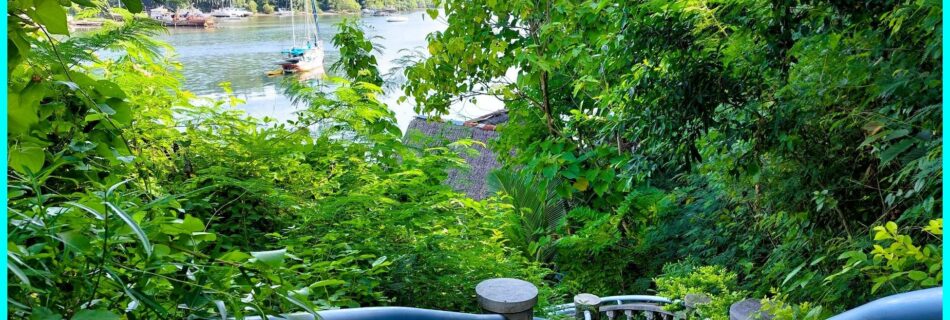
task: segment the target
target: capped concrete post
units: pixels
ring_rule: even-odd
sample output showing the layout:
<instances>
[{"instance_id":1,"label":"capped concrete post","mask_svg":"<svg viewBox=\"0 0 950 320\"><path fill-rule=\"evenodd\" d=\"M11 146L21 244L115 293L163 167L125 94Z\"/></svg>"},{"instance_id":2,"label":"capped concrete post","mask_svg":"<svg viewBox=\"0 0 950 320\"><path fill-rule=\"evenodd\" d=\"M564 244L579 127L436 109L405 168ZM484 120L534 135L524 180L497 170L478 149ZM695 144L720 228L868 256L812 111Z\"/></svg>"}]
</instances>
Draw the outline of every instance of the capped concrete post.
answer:
<instances>
[{"instance_id":1,"label":"capped concrete post","mask_svg":"<svg viewBox=\"0 0 950 320\"><path fill-rule=\"evenodd\" d=\"M575 319L580 320L599 320L600 316L599 307L602 301L598 296L586 293L576 295L574 298L575 314Z\"/></svg>"},{"instance_id":2,"label":"capped concrete post","mask_svg":"<svg viewBox=\"0 0 950 320\"><path fill-rule=\"evenodd\" d=\"M508 320L533 320L533 309L538 301L538 289L532 284L523 280L508 278L496 278L483 281L476 286L476 293L480 307L486 311L492 313L501 314Z\"/></svg>"},{"instance_id":3,"label":"capped concrete post","mask_svg":"<svg viewBox=\"0 0 950 320\"><path fill-rule=\"evenodd\" d=\"M749 298L735 303L730 306L730 320L769 320L774 319L772 315L762 310L762 305L760 301L761 300Z\"/></svg>"}]
</instances>

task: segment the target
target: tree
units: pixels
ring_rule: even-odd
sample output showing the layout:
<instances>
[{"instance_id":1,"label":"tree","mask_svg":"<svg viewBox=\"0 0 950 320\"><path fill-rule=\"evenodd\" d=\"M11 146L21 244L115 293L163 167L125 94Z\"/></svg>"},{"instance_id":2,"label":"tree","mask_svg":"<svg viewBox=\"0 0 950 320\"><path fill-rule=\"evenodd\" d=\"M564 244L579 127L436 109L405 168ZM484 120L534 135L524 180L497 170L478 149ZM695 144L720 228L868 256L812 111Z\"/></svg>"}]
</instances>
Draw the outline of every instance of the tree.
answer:
<instances>
[{"instance_id":1,"label":"tree","mask_svg":"<svg viewBox=\"0 0 950 320\"><path fill-rule=\"evenodd\" d=\"M921 226L942 206L939 190L942 122L940 84L940 10L937 1L879 2L865 6L831 1L810 2L745 0L711 1L584 1L530 0L488 1L448 0L440 2L449 27L429 37L429 57L406 69L405 95L417 102L419 113L445 115L452 104L479 94L493 95L504 101L510 117L495 148L507 167L565 181L559 188L572 205L558 248L578 248L576 260L650 253L666 255L672 261L689 257L711 263L744 261L750 289L763 294L773 287L782 287L792 298L844 306L869 299L870 291L838 278L827 294L805 289L820 282L840 262L821 258L839 256L843 250L834 244L813 249L815 243L841 243L858 248L866 243L852 240L883 220L900 217ZM637 191L657 187L681 208L660 214L648 207L639 209ZM663 263L647 265L647 257L616 262L622 272L650 279ZM615 282L575 269L586 286ZM791 237L774 230L778 227L808 232ZM626 291L622 280L604 291ZM664 246L671 241L680 241L680 249Z\"/></svg>"},{"instance_id":2,"label":"tree","mask_svg":"<svg viewBox=\"0 0 950 320\"><path fill-rule=\"evenodd\" d=\"M329 0L329 7L334 10L350 12L355 11L359 11L361 8L360 4L355 0Z\"/></svg>"}]
</instances>

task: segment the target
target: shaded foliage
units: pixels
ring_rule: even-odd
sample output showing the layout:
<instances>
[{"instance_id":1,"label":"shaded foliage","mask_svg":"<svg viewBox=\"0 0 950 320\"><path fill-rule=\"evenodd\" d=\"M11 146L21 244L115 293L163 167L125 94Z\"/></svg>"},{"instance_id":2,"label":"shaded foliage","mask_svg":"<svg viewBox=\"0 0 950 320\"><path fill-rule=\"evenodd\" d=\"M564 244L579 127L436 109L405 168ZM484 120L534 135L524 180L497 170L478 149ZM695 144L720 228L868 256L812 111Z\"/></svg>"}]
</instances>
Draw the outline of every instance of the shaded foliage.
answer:
<instances>
[{"instance_id":1,"label":"shaded foliage","mask_svg":"<svg viewBox=\"0 0 950 320\"><path fill-rule=\"evenodd\" d=\"M927 286L921 283L874 291L870 274L853 267L845 276L834 277L848 261L841 253L871 248L867 233L890 220L923 227L942 210L941 187L941 8L936 1L888 1L869 4L852 2L729 0L703 1L442 1L438 2L449 27L429 36L429 58L405 70L404 93L419 103L418 111L437 115L446 113L451 104L476 94L493 95L503 100L512 120L500 128L501 138L495 146L509 170L527 171L551 181L562 179L559 189L572 208L561 230L557 253L556 267L570 291L609 294L647 291L664 264L687 259L731 268L738 276L740 286L756 296L772 295L774 287L791 304L808 301L840 310L885 294ZM909 237L918 241L940 242L916 230Z\"/></svg>"}]
</instances>

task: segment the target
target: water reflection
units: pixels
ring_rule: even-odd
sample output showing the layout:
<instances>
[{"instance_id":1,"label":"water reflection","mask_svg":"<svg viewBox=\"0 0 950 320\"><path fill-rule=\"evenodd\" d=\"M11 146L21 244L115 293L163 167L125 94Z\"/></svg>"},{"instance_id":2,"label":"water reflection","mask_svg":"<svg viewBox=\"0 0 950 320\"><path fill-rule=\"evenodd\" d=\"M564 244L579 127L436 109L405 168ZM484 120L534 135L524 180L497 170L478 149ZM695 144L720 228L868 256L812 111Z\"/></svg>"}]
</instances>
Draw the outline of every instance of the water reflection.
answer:
<instances>
[{"instance_id":1,"label":"water reflection","mask_svg":"<svg viewBox=\"0 0 950 320\"><path fill-rule=\"evenodd\" d=\"M280 51L293 45L292 34L293 29L290 17L259 16L240 20L219 20L216 29L173 28L162 38L176 49L176 59L182 63L186 89L199 95L217 97L223 94L219 83L230 82L235 95L246 102L238 107L254 116L275 118L281 121L292 119L296 108L282 92L280 84L284 77L267 76L267 72L276 69L281 57ZM426 35L445 28L444 22L431 20L423 11L407 14L409 22L387 23L385 17L331 16L320 16L320 39L325 43L326 65L330 65L339 58L339 51L331 45L330 41L337 31L334 25L344 19L359 19L369 27L366 35L383 37L376 40L384 49L377 57L381 73L387 73L394 66L393 61L403 54L400 50L424 47ZM500 108L501 104L491 99L479 99L479 105L459 105L454 108L452 118L465 119L474 117ZM397 104L398 91L386 96L382 99L396 114L401 128L405 129L415 114L410 103ZM306 32L305 19L299 16L296 20L298 40Z\"/></svg>"}]
</instances>

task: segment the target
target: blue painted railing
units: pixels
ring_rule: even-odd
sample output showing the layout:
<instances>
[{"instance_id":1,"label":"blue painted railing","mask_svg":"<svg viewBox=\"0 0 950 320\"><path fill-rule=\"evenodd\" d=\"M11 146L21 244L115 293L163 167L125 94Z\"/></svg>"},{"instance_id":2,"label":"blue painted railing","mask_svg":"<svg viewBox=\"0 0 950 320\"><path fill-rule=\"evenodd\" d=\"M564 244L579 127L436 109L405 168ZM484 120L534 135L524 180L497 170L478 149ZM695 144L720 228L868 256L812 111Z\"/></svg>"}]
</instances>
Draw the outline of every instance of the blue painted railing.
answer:
<instances>
[{"instance_id":1,"label":"blue painted railing","mask_svg":"<svg viewBox=\"0 0 950 320\"><path fill-rule=\"evenodd\" d=\"M364 308L357 308L333 310L326 310L317 312L321 320L367 320L371 319L390 320L505 320L504 316L497 314L473 314L435 310L404 307L366 307ZM277 316L269 316L268 320L314 320L318 319L309 313L294 313ZM247 317L246 320L262 320L262 317Z\"/></svg>"},{"instance_id":2,"label":"blue painted railing","mask_svg":"<svg viewBox=\"0 0 950 320\"><path fill-rule=\"evenodd\" d=\"M941 319L942 307L942 287L938 287L894 295L879 299L830 318L829 320L932 320ZM506 320L505 316L498 314L475 314L404 307L367 307L347 309L318 311L319 318L309 313L294 313L267 317L272 320L399 320ZM602 306L632 303L641 303L670 304L670 299L655 296L636 295L601 297ZM550 306L545 310L547 315L570 315L574 313L574 303ZM256 316L245 318L249 320L263 320ZM535 316L534 320L546 320Z\"/></svg>"},{"instance_id":3,"label":"blue painted railing","mask_svg":"<svg viewBox=\"0 0 950 320\"><path fill-rule=\"evenodd\" d=\"M833 317L828 320L888 320L892 319L913 320L920 320L941 319L942 311L942 287L924 289L885 297L868 303Z\"/></svg>"},{"instance_id":4,"label":"blue painted railing","mask_svg":"<svg viewBox=\"0 0 950 320\"><path fill-rule=\"evenodd\" d=\"M635 303L642 302L660 304L669 304L673 302L670 299L662 297L645 295L621 295L619 296L609 296L600 298L601 302L601 305L619 305L627 303ZM570 315L574 314L574 303L570 303L566 304L556 305L545 309L546 313L550 315Z\"/></svg>"}]
</instances>

